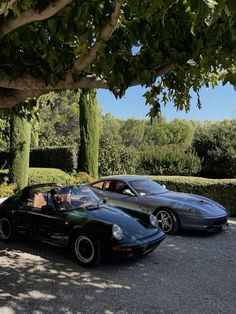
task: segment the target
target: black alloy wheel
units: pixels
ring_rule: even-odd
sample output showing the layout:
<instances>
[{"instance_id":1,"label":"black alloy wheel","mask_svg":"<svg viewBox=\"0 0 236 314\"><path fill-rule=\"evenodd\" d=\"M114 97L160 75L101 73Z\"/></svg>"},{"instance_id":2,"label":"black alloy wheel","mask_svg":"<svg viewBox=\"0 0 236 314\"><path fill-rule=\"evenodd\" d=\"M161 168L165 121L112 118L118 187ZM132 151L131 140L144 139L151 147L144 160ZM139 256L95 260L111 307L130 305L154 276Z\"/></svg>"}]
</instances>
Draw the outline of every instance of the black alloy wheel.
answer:
<instances>
[{"instance_id":1,"label":"black alloy wheel","mask_svg":"<svg viewBox=\"0 0 236 314\"><path fill-rule=\"evenodd\" d=\"M0 240L6 242L10 242L13 238L14 233L13 231L13 227L11 221L7 218L1 218L0 221Z\"/></svg>"}]
</instances>

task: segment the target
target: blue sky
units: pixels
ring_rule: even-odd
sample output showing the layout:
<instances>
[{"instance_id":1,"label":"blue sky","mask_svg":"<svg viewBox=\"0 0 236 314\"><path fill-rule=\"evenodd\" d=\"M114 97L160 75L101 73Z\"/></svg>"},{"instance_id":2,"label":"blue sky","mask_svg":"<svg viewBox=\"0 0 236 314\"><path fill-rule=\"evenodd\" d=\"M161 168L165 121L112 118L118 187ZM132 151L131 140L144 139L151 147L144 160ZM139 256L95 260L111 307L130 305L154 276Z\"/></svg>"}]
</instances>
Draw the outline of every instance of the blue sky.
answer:
<instances>
[{"instance_id":1,"label":"blue sky","mask_svg":"<svg viewBox=\"0 0 236 314\"><path fill-rule=\"evenodd\" d=\"M225 87L219 86L213 89L208 89L202 88L200 93L202 106L202 109L196 108L196 102L193 95L192 103L190 111L186 113L183 111L176 111L172 103L167 104L166 107L162 107L162 115L169 121L178 118L192 119L201 121L208 120L236 119L236 92L233 87L227 84ZM98 97L99 105L103 107L104 114L109 112L116 117L123 119L130 117L133 117L139 119L145 119L147 114L151 108L147 105L145 105L145 101L142 95L145 93L145 88L139 87L132 87L127 90L125 96L121 99L116 99L112 93L105 90L98 90Z\"/></svg>"}]
</instances>

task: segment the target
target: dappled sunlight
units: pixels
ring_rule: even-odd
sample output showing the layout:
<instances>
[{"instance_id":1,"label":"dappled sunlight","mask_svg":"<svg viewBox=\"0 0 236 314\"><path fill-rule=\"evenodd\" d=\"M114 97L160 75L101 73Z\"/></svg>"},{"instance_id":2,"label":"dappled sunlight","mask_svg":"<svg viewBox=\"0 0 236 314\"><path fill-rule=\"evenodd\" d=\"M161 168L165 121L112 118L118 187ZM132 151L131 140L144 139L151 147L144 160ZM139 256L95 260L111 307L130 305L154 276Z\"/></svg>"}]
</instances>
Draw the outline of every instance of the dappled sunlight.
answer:
<instances>
[{"instance_id":1,"label":"dappled sunlight","mask_svg":"<svg viewBox=\"0 0 236 314\"><path fill-rule=\"evenodd\" d=\"M204 291L206 298L208 298L212 287L223 281L228 291L233 284L230 273L225 278L225 273L217 271L223 267L223 256L227 261L227 269L233 269L235 261L231 248L235 234L236 222L233 218L227 230L214 235L186 233L181 233L175 236L168 236L152 254L134 259L111 259L103 261L99 266L89 269L80 267L68 252L64 249L55 247L29 240L20 241L10 244L0 243L0 313L8 314L23 313L32 313L37 314L48 313L141 313L145 302L146 313L168 313L169 305L166 301L166 295L171 298L177 307L181 309L181 302L186 302L186 294L190 296L188 303L189 309L193 306L200 308L197 300L201 297L201 293L195 296L197 284L200 292ZM224 307L226 310L229 303L219 303L220 298L215 297L215 309ZM210 274L218 272L218 279Z\"/></svg>"},{"instance_id":2,"label":"dappled sunlight","mask_svg":"<svg viewBox=\"0 0 236 314\"><path fill-rule=\"evenodd\" d=\"M74 291L79 296L82 291L87 302L94 302L98 295L103 294L107 289L127 291L132 289L131 285L113 279L111 274L104 273L103 266L87 270L81 267L75 262L71 256L67 256L63 249L56 248L39 244L36 249L37 255L34 252L34 242L24 244L21 242L12 244L4 244L0 243L1 247L0 256L0 276L1 280L0 291L0 313L15 313L23 311L27 308L29 303L33 306L38 313L49 312L51 307L55 308L55 312L68 312L68 308L61 309L58 303L61 297L69 302L71 302L76 294L67 294L67 289ZM3 282L9 283L3 286ZM86 291L91 291L88 295ZM61 262L55 262L56 260Z\"/></svg>"}]
</instances>

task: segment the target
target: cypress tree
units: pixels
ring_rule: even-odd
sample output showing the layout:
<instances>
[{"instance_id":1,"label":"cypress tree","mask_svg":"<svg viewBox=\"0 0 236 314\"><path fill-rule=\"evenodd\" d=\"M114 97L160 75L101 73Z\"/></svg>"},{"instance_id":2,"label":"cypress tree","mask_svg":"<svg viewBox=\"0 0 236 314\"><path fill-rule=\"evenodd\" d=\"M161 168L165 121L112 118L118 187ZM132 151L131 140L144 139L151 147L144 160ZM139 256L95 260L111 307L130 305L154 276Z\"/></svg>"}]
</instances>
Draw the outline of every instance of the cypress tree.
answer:
<instances>
[{"instance_id":1,"label":"cypress tree","mask_svg":"<svg viewBox=\"0 0 236 314\"><path fill-rule=\"evenodd\" d=\"M98 105L97 98L96 89L82 89L79 102L80 110L80 144L79 151L78 170L86 172L90 174L91 176L96 177L98 176L98 161L99 139L99 122Z\"/></svg>"},{"instance_id":2,"label":"cypress tree","mask_svg":"<svg viewBox=\"0 0 236 314\"><path fill-rule=\"evenodd\" d=\"M25 116L21 112L16 110L12 110L11 114L10 123L10 163L9 174L10 182L14 182L17 186L18 190L23 188L28 184L29 168L30 145L31 137L31 126L29 122Z\"/></svg>"}]
</instances>

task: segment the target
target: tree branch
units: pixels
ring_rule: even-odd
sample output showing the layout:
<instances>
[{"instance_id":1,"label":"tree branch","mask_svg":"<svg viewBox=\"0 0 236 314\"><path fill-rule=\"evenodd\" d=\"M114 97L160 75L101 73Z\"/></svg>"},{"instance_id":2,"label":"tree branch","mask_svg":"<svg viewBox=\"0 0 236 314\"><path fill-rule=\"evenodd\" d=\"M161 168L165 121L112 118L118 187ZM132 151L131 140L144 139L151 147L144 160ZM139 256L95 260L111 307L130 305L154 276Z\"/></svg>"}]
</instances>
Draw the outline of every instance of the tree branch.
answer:
<instances>
[{"instance_id":1,"label":"tree branch","mask_svg":"<svg viewBox=\"0 0 236 314\"><path fill-rule=\"evenodd\" d=\"M101 43L103 43L109 39L116 27L117 26L120 14L120 10L122 5L123 0L116 0L115 3L115 7L114 11L111 16L110 22L104 27L100 35L97 40L94 44L88 51L87 55L82 59L77 59L74 64L72 70L73 71L79 73L94 61L96 57L98 48Z\"/></svg>"},{"instance_id":2,"label":"tree branch","mask_svg":"<svg viewBox=\"0 0 236 314\"><path fill-rule=\"evenodd\" d=\"M22 78L13 81L13 80L6 79L0 80L0 87L8 89L13 89L8 95L0 97L0 108L9 108L14 106L18 103L25 100L30 97L37 97L50 91L69 89L73 90L81 88L98 88L109 89L107 81L94 75L88 75L83 77L76 81L73 82L72 75L68 75L65 81L61 81L55 86L46 85L44 82L32 77L29 75ZM165 75L169 73L174 67L174 64L169 64L152 71L155 71L156 76ZM141 84L137 79L130 81L129 87L135 86Z\"/></svg>"},{"instance_id":3,"label":"tree branch","mask_svg":"<svg viewBox=\"0 0 236 314\"><path fill-rule=\"evenodd\" d=\"M0 97L0 108L9 108L13 107L19 103L31 97L37 97L41 95L45 94L45 90L27 90L21 91L23 90L19 90L15 91L9 92L9 94Z\"/></svg>"},{"instance_id":4,"label":"tree branch","mask_svg":"<svg viewBox=\"0 0 236 314\"><path fill-rule=\"evenodd\" d=\"M34 77L30 75L26 75L14 80L10 78L5 76L4 79L0 80L0 87L8 89L22 90L28 90L26 91L35 90L45 90L45 92L53 90L73 89L84 88L102 88L107 89L108 87L107 81L103 79L98 77L94 74L90 74L86 75L75 81L73 79L71 72L68 72L65 80L61 80L54 86L50 85L46 85L43 81ZM174 64L167 64L151 71L157 76L165 75L171 71L174 67ZM138 79L130 80L129 86L135 86L140 84L140 81Z\"/></svg>"},{"instance_id":5,"label":"tree branch","mask_svg":"<svg viewBox=\"0 0 236 314\"><path fill-rule=\"evenodd\" d=\"M21 26L28 24L35 21L41 21L47 19L55 14L62 9L72 1L73 0L55 0L46 7L43 11L39 12L34 9L30 9L23 11L21 15L19 17L6 19L4 23L0 26L0 38L4 37L7 34Z\"/></svg>"},{"instance_id":6,"label":"tree branch","mask_svg":"<svg viewBox=\"0 0 236 314\"><path fill-rule=\"evenodd\" d=\"M107 88L107 84L106 80L99 78L95 75L90 74L83 77L76 81L73 80L71 73L67 73L66 79L60 81L54 86L50 85L46 85L43 81L34 77L30 75L26 75L15 80L10 79L10 78L5 76L5 78L0 81L0 87L4 88L24 91L37 90L44 90L45 92L53 90L73 89L84 88Z\"/></svg>"}]
</instances>

